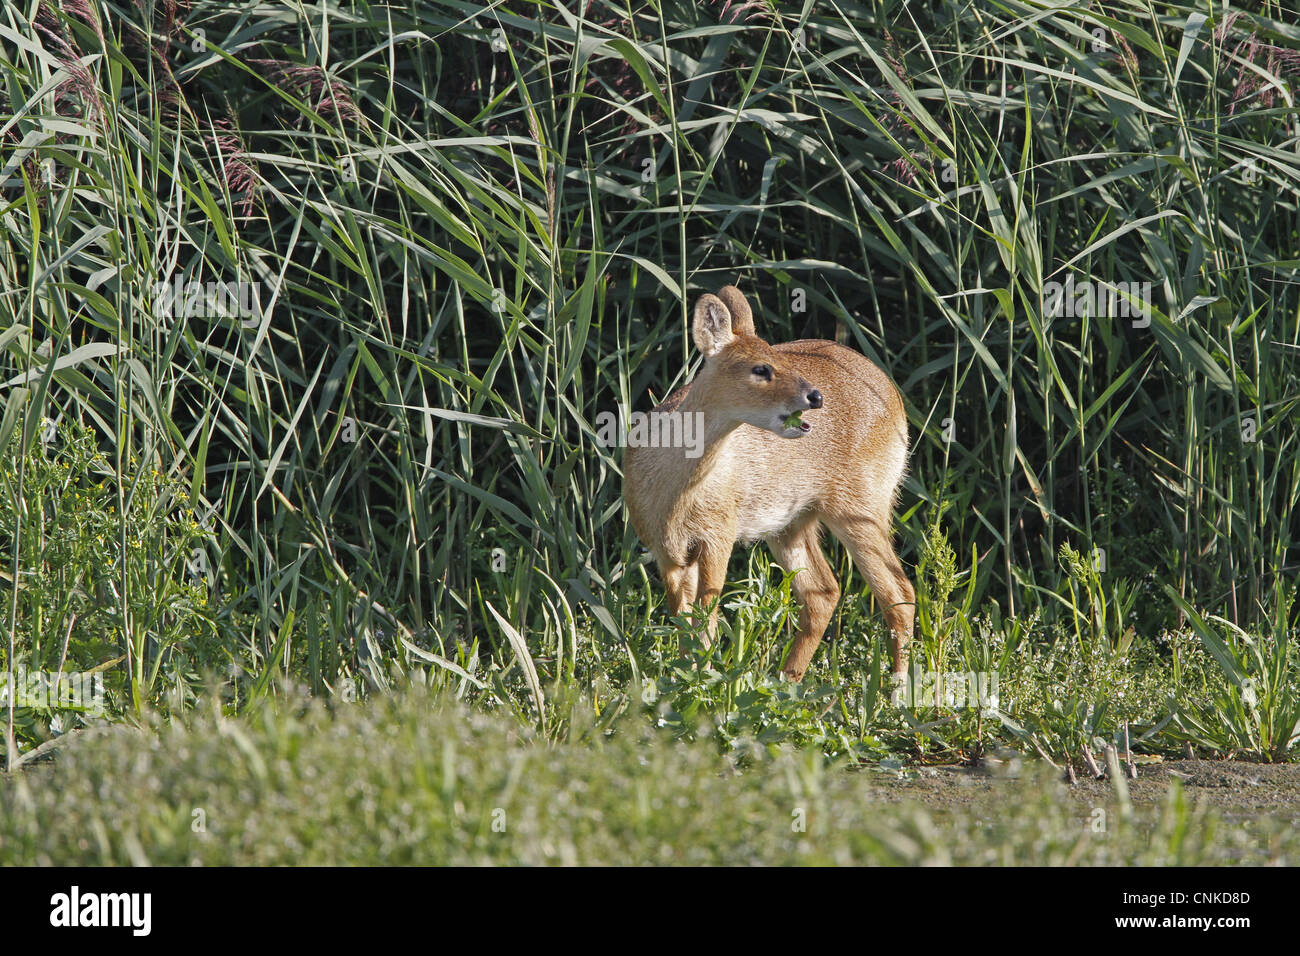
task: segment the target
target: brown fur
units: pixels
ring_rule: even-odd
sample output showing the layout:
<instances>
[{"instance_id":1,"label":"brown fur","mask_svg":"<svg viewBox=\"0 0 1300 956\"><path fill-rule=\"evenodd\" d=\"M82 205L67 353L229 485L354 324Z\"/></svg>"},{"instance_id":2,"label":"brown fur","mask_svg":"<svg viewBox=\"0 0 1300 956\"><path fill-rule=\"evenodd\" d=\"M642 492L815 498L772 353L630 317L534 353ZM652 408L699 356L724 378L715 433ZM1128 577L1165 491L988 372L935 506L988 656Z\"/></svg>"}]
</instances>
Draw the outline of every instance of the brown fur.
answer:
<instances>
[{"instance_id":1,"label":"brown fur","mask_svg":"<svg viewBox=\"0 0 1300 956\"><path fill-rule=\"evenodd\" d=\"M665 583L672 613L707 606L720 596L734 543L764 540L783 569L797 571L792 586L801 607L799 630L782 670L790 679L801 681L838 603L841 590L817 540L824 525L846 546L882 607L891 633L890 650L893 673L905 672L914 616L914 591L892 548L892 511L908 455L907 421L901 397L885 373L859 353L826 340L804 340L772 346L756 336L750 307L735 286L700 298L694 313L693 338L707 359L697 378L668 398L656 411L703 412L705 443L701 457L689 458L684 448L626 448L625 499L634 528L652 552ZM800 410L812 431L790 436L781 419ZM706 640L715 636L717 606L709 617ZM770 381L752 371L758 365L771 369Z\"/></svg>"}]
</instances>

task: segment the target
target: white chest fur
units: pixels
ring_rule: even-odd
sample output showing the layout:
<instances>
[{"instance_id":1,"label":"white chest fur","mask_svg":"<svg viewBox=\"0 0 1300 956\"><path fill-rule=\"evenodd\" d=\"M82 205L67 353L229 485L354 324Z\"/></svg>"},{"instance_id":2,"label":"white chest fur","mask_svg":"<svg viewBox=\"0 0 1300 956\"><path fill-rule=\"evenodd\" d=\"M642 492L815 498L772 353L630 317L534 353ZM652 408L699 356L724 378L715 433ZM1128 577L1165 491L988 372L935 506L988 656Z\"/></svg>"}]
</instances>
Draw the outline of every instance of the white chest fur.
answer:
<instances>
[{"instance_id":1,"label":"white chest fur","mask_svg":"<svg viewBox=\"0 0 1300 956\"><path fill-rule=\"evenodd\" d=\"M777 533L787 528L799 514L806 509L806 503L800 499L777 496L772 496L746 502L747 507L741 508L737 516L737 537L741 542L749 543Z\"/></svg>"}]
</instances>

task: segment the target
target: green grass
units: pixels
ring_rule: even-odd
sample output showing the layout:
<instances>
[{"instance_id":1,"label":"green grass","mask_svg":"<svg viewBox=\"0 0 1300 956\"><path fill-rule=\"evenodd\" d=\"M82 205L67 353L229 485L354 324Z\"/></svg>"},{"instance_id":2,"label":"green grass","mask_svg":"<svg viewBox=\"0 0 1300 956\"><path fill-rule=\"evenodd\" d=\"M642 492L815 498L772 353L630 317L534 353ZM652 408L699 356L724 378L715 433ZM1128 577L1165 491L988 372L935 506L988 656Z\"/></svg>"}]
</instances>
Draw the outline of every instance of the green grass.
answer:
<instances>
[{"instance_id":1,"label":"green grass","mask_svg":"<svg viewBox=\"0 0 1300 956\"><path fill-rule=\"evenodd\" d=\"M0 864L507 864L885 864L1190 865L1295 861L1300 844L1295 832L1258 817L1230 826L1174 789L1161 805L1133 806L1122 796L1077 801L1057 779L1028 771L996 793L962 799L950 811L890 800L894 772L843 774L813 755L782 754L739 774L708 745L677 742L639 721L607 736L588 720L571 744L549 745L511 719L415 693L328 710L290 695L286 704L230 719L205 706L184 720L151 724L143 732L122 727L70 741L54 763L0 781ZM1105 829L1088 825L1104 816Z\"/></svg>"},{"instance_id":2,"label":"green grass","mask_svg":"<svg viewBox=\"0 0 1300 956\"><path fill-rule=\"evenodd\" d=\"M1296 548L1300 499L1300 311L1296 94L1300 30L1274 1L1242 16L1205 3L1112 2L1086 9L1017 2L791 4L645 3L350 3L157 6L86 2L6 6L0 13L0 528L5 669L97 671L112 720L158 711L179 717L213 693L234 713L277 697L286 678L319 696L380 697L413 681L514 719L551 743L577 747L585 712L607 729L636 711L687 746L735 754L793 746L858 765L971 761L1008 744L1063 766L1129 737L1138 751L1294 759L1300 730ZM894 707L881 676L882 622L841 549L831 554L847 595L803 688L776 677L793 610L788 585L762 550L734 556L720 645L683 655L656 576L623 517L619 453L595 441L594 417L618 404L645 409L690 376L689 305L727 281L752 295L766 337L838 337L887 369L905 394L915 449L898 519L900 551L919 584L917 658L925 670L998 675L996 708ZM1050 282L1152 284L1150 322L1054 308ZM86 717L10 701L4 709L9 768ZM166 302L173 283L247 283L249 315L214 301Z\"/></svg>"},{"instance_id":3,"label":"green grass","mask_svg":"<svg viewBox=\"0 0 1300 956\"><path fill-rule=\"evenodd\" d=\"M898 758L924 763L976 762L990 749L1008 746L1077 768L1085 750L1124 749L1124 733L1138 751L1181 756L1185 748L1272 761L1293 757L1300 699L1300 664L1286 626L1254 636L1188 608L1194 627L1163 632L1157 641L1139 640L1131 628L1111 640L1101 578L1090 564L1065 551L1073 627L1042 624L1037 614L1010 619L972 610L975 574L961 564L936 520L924 535L918 571L918 630L913 663L924 694L924 674L979 675L992 686L963 688L959 699L895 699L884 678L883 625L865 608L846 605L825 652L825 671L797 686L777 676L796 611L787 577L772 579L759 556L725 596L721 640L706 651L687 620L648 621L627 636L632 654L604 654L593 626L575 624L571 677L512 628L511 659L465 655L459 663L437 658L430 669L391 670L391 681L433 684L487 709L504 709L551 741L573 740L575 715L593 709L606 729L628 712L644 712L654 724L687 741L707 737L743 761L752 745L773 753L788 744L861 765ZM40 743L71 728L139 715L148 707L165 714L182 714L196 696L215 692L232 712L276 693L283 665L304 678L313 666L312 650L292 647L292 622L282 628L272 656L249 668L257 653L230 631L240 619L222 617L211 577L194 557L210 538L190 510L185 491L155 475L142 483L128 505L129 535L120 541L107 531L120 526L102 474L108 465L82 432L70 430L38 445L0 478L13 484L23 474L25 513L0 506L0 534L18 528L25 549L41 555L16 594L14 639L27 671L102 672L105 715L14 696L14 732L25 761ZM137 602L130 610L139 640L124 649L131 668L112 658L123 626L112 602L116 566L125 566ZM349 700L375 691L344 676L334 681L333 695ZM304 625L308 633L329 634L330 620L321 611ZM162 574L156 572L158 554L172 556ZM417 660L433 657L412 645Z\"/></svg>"}]
</instances>

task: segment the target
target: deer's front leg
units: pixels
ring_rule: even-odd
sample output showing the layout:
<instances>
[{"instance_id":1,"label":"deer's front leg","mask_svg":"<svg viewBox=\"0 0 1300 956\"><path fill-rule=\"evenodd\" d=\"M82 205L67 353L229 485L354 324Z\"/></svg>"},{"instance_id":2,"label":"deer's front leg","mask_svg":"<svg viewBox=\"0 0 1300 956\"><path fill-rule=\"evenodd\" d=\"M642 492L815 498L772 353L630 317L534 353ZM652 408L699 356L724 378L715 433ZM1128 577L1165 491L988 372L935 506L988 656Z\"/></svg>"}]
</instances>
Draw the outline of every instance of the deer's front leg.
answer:
<instances>
[{"instance_id":1,"label":"deer's front leg","mask_svg":"<svg viewBox=\"0 0 1300 956\"><path fill-rule=\"evenodd\" d=\"M711 607L704 635L705 647L711 646L715 637L721 594L725 584L726 574L733 543L731 538L701 542L697 564L699 570L696 606L702 609Z\"/></svg>"},{"instance_id":2,"label":"deer's front leg","mask_svg":"<svg viewBox=\"0 0 1300 956\"><path fill-rule=\"evenodd\" d=\"M690 610L698 625L698 618L693 614L699 585L699 564L692 553L687 563L679 564L670 563L660 569L665 583L669 610L676 617ZM681 655L689 657L689 649L683 637L680 646ZM710 639L706 633L704 640L707 647Z\"/></svg>"},{"instance_id":3,"label":"deer's front leg","mask_svg":"<svg viewBox=\"0 0 1300 956\"><path fill-rule=\"evenodd\" d=\"M694 604L698 586L698 563L693 562L684 564L666 564L661 570L665 583L669 610L674 615L679 615Z\"/></svg>"}]
</instances>

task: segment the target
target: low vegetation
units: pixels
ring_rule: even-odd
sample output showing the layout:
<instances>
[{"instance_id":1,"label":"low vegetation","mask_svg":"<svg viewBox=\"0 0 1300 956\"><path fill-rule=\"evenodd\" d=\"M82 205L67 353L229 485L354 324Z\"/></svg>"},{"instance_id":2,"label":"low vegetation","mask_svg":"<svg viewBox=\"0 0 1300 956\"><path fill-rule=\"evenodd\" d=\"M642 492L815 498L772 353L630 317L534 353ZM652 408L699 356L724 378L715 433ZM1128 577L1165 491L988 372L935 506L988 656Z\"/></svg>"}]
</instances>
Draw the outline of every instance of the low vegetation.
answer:
<instances>
[{"instance_id":1,"label":"low vegetation","mask_svg":"<svg viewBox=\"0 0 1300 956\"><path fill-rule=\"evenodd\" d=\"M327 708L289 693L278 707L256 708L236 719L203 705L180 720L90 733L68 743L54 762L0 782L0 863L188 864L942 864L1135 865L1287 862L1300 852L1298 831L1260 818L1224 827L1217 812L1195 806L1176 786L1160 804L1136 806L1121 792L1101 801L1075 799L1057 776L1025 766L1023 779L1004 781L996 792L980 791L944 811L890 798L896 771L840 772L813 754L781 753L739 773L709 745L681 742L636 720L608 735L590 713L574 717L572 742L553 746L514 720L416 692Z\"/></svg>"}]
</instances>

